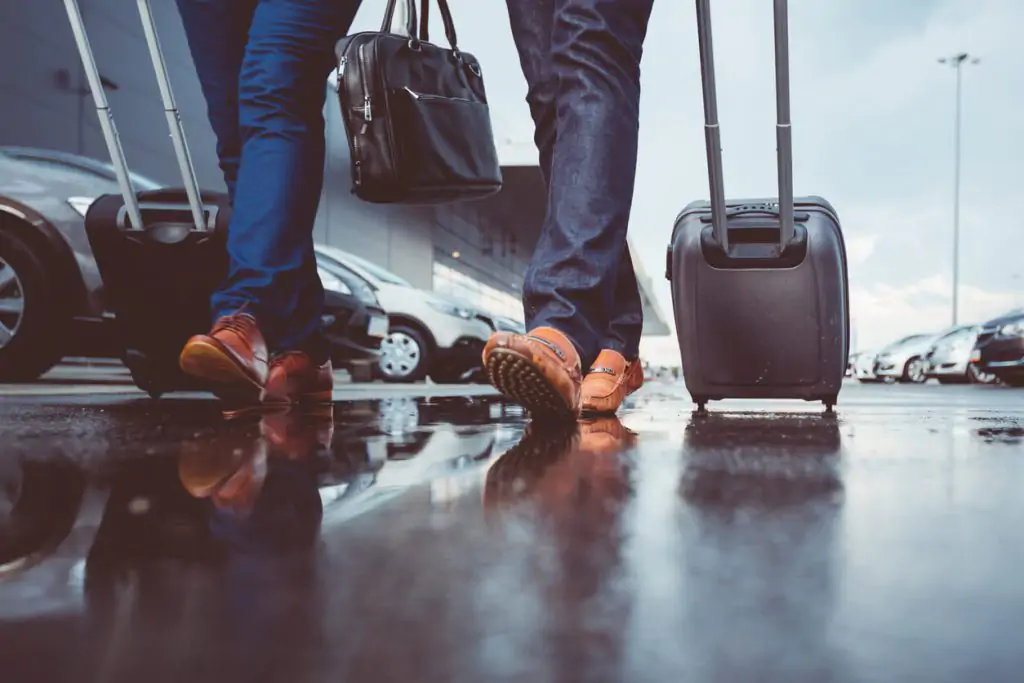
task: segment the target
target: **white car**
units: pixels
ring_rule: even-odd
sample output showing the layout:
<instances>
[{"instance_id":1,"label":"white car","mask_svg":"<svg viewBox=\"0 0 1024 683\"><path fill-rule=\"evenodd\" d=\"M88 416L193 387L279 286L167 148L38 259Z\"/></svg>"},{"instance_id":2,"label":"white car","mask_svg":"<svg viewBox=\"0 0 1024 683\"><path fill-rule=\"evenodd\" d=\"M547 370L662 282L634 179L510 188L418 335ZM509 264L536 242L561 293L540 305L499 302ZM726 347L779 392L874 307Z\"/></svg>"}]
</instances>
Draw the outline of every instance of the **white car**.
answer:
<instances>
[{"instance_id":1,"label":"white car","mask_svg":"<svg viewBox=\"0 0 1024 683\"><path fill-rule=\"evenodd\" d=\"M903 383L923 383L927 381L928 362L926 357L934 342L946 333L937 333L911 335L896 341L883 348L874 359L873 371L878 379L884 381L895 381Z\"/></svg>"},{"instance_id":2,"label":"white car","mask_svg":"<svg viewBox=\"0 0 1024 683\"><path fill-rule=\"evenodd\" d=\"M367 260L340 249L318 244L316 248L318 262L334 261L357 273L374 287L376 296L389 318L389 329L380 346L379 377L388 382L414 382L429 376L434 382L445 383L457 381L468 372L480 366L483 347L492 332L492 327L475 311L466 305L415 287L403 278Z\"/></svg>"}]
</instances>

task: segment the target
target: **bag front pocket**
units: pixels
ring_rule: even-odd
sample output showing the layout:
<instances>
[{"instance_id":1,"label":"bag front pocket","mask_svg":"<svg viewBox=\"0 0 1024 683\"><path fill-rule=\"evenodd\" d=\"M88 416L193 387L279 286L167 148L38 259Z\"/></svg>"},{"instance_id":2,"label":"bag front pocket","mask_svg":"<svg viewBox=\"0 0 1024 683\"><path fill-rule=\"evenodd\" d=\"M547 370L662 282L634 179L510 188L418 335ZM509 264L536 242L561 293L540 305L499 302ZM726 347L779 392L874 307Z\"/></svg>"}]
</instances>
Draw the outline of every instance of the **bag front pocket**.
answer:
<instances>
[{"instance_id":1,"label":"bag front pocket","mask_svg":"<svg viewBox=\"0 0 1024 683\"><path fill-rule=\"evenodd\" d=\"M391 92L393 129L397 154L396 162L400 183L410 188L457 190L461 186L501 186L501 174L487 105L472 99L420 93L406 87Z\"/></svg>"}]
</instances>

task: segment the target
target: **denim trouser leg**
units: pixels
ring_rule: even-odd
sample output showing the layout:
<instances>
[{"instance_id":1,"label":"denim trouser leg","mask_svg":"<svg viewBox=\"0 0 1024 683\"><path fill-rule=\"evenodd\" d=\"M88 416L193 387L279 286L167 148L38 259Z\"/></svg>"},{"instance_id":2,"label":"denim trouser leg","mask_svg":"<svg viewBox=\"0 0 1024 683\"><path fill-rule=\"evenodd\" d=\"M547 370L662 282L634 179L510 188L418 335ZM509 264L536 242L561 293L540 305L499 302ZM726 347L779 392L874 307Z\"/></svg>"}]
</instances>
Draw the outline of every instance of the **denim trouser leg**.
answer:
<instances>
[{"instance_id":1,"label":"denim trouser leg","mask_svg":"<svg viewBox=\"0 0 1024 683\"><path fill-rule=\"evenodd\" d=\"M602 347L617 349L629 358L636 358L642 317L641 303L626 240L635 177L639 107L639 63L653 0L507 0L511 26L529 88L528 99L534 119L542 170L549 187L548 210L537 246L524 281L524 305L528 328L544 325L555 327L572 339L588 365Z\"/></svg>"},{"instance_id":2,"label":"denim trouser leg","mask_svg":"<svg viewBox=\"0 0 1024 683\"><path fill-rule=\"evenodd\" d=\"M233 200L240 161L242 144L238 121L238 82L249 30L257 0L176 0L207 107L208 118L217 140L217 155L229 194Z\"/></svg>"},{"instance_id":3,"label":"denim trouser leg","mask_svg":"<svg viewBox=\"0 0 1024 683\"><path fill-rule=\"evenodd\" d=\"M327 350L318 333L324 293L316 270L312 233L323 180L325 147L322 111L335 41L347 32L360 2L356 0L256 0L234 89L237 94L237 118L241 152L233 195L233 217L228 231L229 275L212 300L214 318L245 308L256 316L272 350L304 350L321 359ZM218 71L207 64L218 56L198 48L216 39L192 39L196 34L233 32L221 22L190 22L183 11L194 59L207 96L211 122L223 116L220 109L229 100L210 79ZM182 4L215 5L225 12L245 4L247 0L179 0ZM231 147L223 142L231 137L218 132L219 147Z\"/></svg>"}]
</instances>

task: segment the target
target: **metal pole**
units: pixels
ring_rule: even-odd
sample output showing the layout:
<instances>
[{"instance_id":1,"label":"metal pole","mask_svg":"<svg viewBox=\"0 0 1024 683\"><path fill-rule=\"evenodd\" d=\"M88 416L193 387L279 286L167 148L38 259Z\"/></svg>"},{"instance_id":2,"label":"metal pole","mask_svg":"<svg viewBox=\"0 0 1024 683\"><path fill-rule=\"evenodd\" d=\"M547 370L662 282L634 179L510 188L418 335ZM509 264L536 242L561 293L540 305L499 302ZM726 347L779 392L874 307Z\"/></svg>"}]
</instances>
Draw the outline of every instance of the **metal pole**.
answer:
<instances>
[{"instance_id":1,"label":"metal pole","mask_svg":"<svg viewBox=\"0 0 1024 683\"><path fill-rule=\"evenodd\" d=\"M939 62L953 67L956 71L956 90L954 146L954 185L952 275L952 324L957 326L959 318L959 255L961 152L962 106L962 67L964 63L977 64L980 59L972 57L969 53L962 52L950 57L940 58Z\"/></svg>"},{"instance_id":2,"label":"metal pole","mask_svg":"<svg viewBox=\"0 0 1024 683\"><path fill-rule=\"evenodd\" d=\"M954 173L954 200L952 270L952 325L956 326L958 322L959 274L959 235L961 144L962 67L963 59L959 57L956 61L956 87Z\"/></svg>"}]
</instances>

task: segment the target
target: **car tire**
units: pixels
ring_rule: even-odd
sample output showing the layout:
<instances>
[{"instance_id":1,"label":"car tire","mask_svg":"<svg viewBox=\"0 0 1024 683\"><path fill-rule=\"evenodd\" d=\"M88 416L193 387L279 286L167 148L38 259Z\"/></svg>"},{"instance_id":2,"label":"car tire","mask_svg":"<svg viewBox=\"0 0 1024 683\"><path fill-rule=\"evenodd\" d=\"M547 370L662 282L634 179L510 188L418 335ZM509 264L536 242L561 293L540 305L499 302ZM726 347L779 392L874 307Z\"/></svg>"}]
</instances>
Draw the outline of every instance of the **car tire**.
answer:
<instances>
[{"instance_id":1,"label":"car tire","mask_svg":"<svg viewBox=\"0 0 1024 683\"><path fill-rule=\"evenodd\" d=\"M916 357L908 360L906 364L900 382L916 384L924 384L928 379L924 366L924 361Z\"/></svg>"},{"instance_id":2,"label":"car tire","mask_svg":"<svg viewBox=\"0 0 1024 683\"><path fill-rule=\"evenodd\" d=\"M965 376L966 381L972 384L995 384L1000 380L993 374L984 372L977 368L976 364L969 364L967 372Z\"/></svg>"},{"instance_id":3,"label":"car tire","mask_svg":"<svg viewBox=\"0 0 1024 683\"><path fill-rule=\"evenodd\" d=\"M0 323L4 324L0 334L0 382L33 381L52 368L62 357L61 343L65 340L64 330L68 327L69 317L46 263L19 237L8 232L0 232Z\"/></svg>"},{"instance_id":4,"label":"car tire","mask_svg":"<svg viewBox=\"0 0 1024 683\"><path fill-rule=\"evenodd\" d=\"M377 365L378 376L385 382L394 383L408 383L420 381L426 376L429 365L430 349L422 332L407 324L397 323L390 326L387 336L380 342L380 358Z\"/></svg>"}]
</instances>

